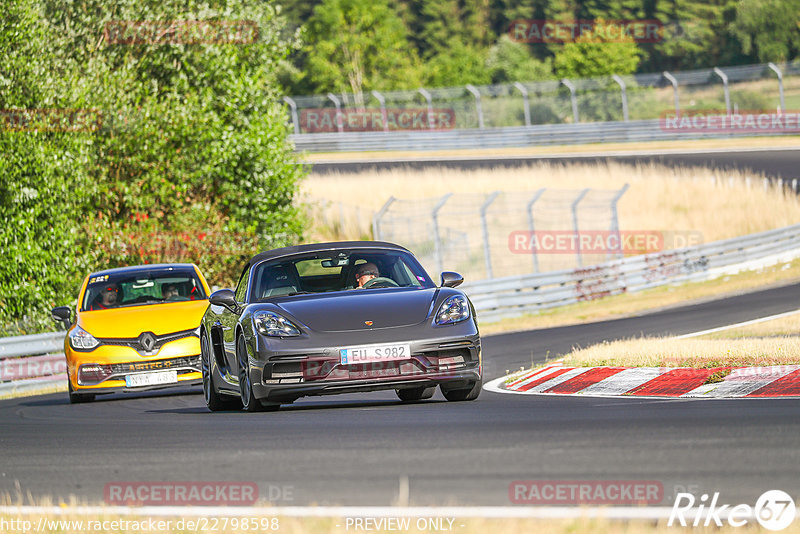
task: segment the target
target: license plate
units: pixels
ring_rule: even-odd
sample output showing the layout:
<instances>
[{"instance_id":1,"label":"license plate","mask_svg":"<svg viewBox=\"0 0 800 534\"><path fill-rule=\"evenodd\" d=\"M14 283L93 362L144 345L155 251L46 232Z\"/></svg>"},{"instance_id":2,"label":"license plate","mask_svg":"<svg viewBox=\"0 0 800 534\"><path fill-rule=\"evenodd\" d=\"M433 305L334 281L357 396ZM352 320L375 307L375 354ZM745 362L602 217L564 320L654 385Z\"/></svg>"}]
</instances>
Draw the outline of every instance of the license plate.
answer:
<instances>
[{"instance_id":1,"label":"license plate","mask_svg":"<svg viewBox=\"0 0 800 534\"><path fill-rule=\"evenodd\" d=\"M406 360L411 358L410 344L390 344L388 345L372 345L344 348L340 349L340 357L342 365L347 365L401 360Z\"/></svg>"},{"instance_id":2,"label":"license plate","mask_svg":"<svg viewBox=\"0 0 800 534\"><path fill-rule=\"evenodd\" d=\"M126 387L136 387L177 383L177 371L162 371L160 372L153 372L132 374L126 376Z\"/></svg>"}]
</instances>

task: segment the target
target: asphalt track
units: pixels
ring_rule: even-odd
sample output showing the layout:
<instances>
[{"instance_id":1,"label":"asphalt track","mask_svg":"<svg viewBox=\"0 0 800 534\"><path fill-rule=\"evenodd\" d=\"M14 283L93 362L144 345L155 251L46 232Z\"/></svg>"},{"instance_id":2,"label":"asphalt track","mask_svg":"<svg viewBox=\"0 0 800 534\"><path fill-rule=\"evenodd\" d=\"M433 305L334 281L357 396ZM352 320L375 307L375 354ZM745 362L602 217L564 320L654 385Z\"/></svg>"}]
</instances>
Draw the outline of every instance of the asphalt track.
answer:
<instances>
[{"instance_id":1,"label":"asphalt track","mask_svg":"<svg viewBox=\"0 0 800 534\"><path fill-rule=\"evenodd\" d=\"M275 413L207 413L200 393L109 397L84 405L69 405L64 394L0 401L0 493L66 498L72 494L91 503L101 502L106 483L130 481L241 481L258 483L261 498L277 505L387 505L397 502L401 479L407 476L410 505L510 505L509 484L516 480L649 480L664 484L664 504L669 504L676 490L695 494L721 492L719 503L753 503L767 489L781 489L796 497L800 494L800 399L677 400L519 396L484 392L476 402L446 403L439 393L430 401L401 406L392 392L304 399ZM486 372L488 379L567 350L572 346L641 334L681 334L796 309L800 300L799 284L624 319L483 338Z\"/></svg>"},{"instance_id":2,"label":"asphalt track","mask_svg":"<svg viewBox=\"0 0 800 534\"><path fill-rule=\"evenodd\" d=\"M504 167L521 167L536 163L567 164L578 162L589 164L610 161L631 165L652 163L664 165L671 168L686 167L699 167L759 173L774 178L789 180L800 178L800 149L781 148L773 150L756 149L752 150L736 150L714 149L698 151L694 153L685 150L656 153L646 153L610 155L577 154L544 156L505 156L494 158L488 158L484 156L466 157L417 158L406 160L401 159L386 161L319 162L313 165L313 174L327 174L333 172L360 172L371 169L382 170L401 167L417 169L441 167L473 170L485 168Z\"/></svg>"}]
</instances>

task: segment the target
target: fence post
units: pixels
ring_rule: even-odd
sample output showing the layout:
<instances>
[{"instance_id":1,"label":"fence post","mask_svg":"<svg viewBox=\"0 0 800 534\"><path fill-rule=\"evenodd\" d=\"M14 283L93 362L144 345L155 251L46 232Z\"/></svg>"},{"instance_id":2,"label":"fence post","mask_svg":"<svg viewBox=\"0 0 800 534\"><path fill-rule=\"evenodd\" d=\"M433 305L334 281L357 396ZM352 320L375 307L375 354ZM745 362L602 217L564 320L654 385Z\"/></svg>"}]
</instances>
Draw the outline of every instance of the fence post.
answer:
<instances>
[{"instance_id":1,"label":"fence post","mask_svg":"<svg viewBox=\"0 0 800 534\"><path fill-rule=\"evenodd\" d=\"M616 235L619 248L617 255L618 259L624 257L624 251L622 245L619 226L617 204L620 199L629 188L629 184L626 183L613 198L611 202L612 219L611 224L611 232Z\"/></svg>"},{"instance_id":2,"label":"fence post","mask_svg":"<svg viewBox=\"0 0 800 534\"><path fill-rule=\"evenodd\" d=\"M442 254L438 223L438 213L453 193L448 193L440 199L431 212L433 227L435 253L438 271L442 273Z\"/></svg>"},{"instance_id":3,"label":"fence post","mask_svg":"<svg viewBox=\"0 0 800 534\"><path fill-rule=\"evenodd\" d=\"M300 134L299 121L297 111L297 107L296 102L291 98L286 95L283 99L290 107L293 126L294 134Z\"/></svg>"},{"instance_id":4,"label":"fence post","mask_svg":"<svg viewBox=\"0 0 800 534\"><path fill-rule=\"evenodd\" d=\"M713 67L713 72L722 80L724 89L724 95L726 107L726 113L729 117L731 114L731 106L729 90L728 79L727 75L723 71L717 67Z\"/></svg>"},{"instance_id":5,"label":"fence post","mask_svg":"<svg viewBox=\"0 0 800 534\"><path fill-rule=\"evenodd\" d=\"M577 210L578 205L590 190L589 187L581 191L578 196L573 202L571 206L573 225L573 229L575 236L575 242L577 258L578 267L582 267L582 263L580 239Z\"/></svg>"},{"instance_id":6,"label":"fence post","mask_svg":"<svg viewBox=\"0 0 800 534\"><path fill-rule=\"evenodd\" d=\"M518 89L521 93L523 97L524 105L524 117L526 127L531 125L530 111L529 104L529 95L527 90L524 85L519 82L514 82L513 86Z\"/></svg>"},{"instance_id":7,"label":"fence post","mask_svg":"<svg viewBox=\"0 0 800 534\"><path fill-rule=\"evenodd\" d=\"M337 129L339 133L343 133L343 127L341 107L341 102L337 96L332 93L328 93L327 96L331 101L333 101L336 107L336 117Z\"/></svg>"},{"instance_id":8,"label":"fence post","mask_svg":"<svg viewBox=\"0 0 800 534\"><path fill-rule=\"evenodd\" d=\"M480 213L482 229L484 249L487 278L491 279L493 276L491 261L491 257L487 219L486 215L489 207L494 201L500 193L500 191L493 191L480 208Z\"/></svg>"},{"instance_id":9,"label":"fence post","mask_svg":"<svg viewBox=\"0 0 800 534\"><path fill-rule=\"evenodd\" d=\"M383 132L389 132L388 122L387 109L386 111L385 99L382 94L375 90L370 93L379 101L380 105L381 113L383 125Z\"/></svg>"},{"instance_id":10,"label":"fence post","mask_svg":"<svg viewBox=\"0 0 800 534\"><path fill-rule=\"evenodd\" d=\"M666 70L662 74L664 77L666 79L672 84L674 93L674 105L676 117L680 117L679 93L678 86L678 82L676 78Z\"/></svg>"},{"instance_id":11,"label":"fence post","mask_svg":"<svg viewBox=\"0 0 800 534\"><path fill-rule=\"evenodd\" d=\"M419 88L418 91L426 100L428 109L428 124L430 129L434 129L434 122L433 117L432 96L427 90L423 88Z\"/></svg>"},{"instance_id":12,"label":"fence post","mask_svg":"<svg viewBox=\"0 0 800 534\"><path fill-rule=\"evenodd\" d=\"M784 114L786 111L784 96L783 76L782 72L776 64L772 62L768 62L768 67L775 72L778 78L779 88L780 110Z\"/></svg>"},{"instance_id":13,"label":"fence post","mask_svg":"<svg viewBox=\"0 0 800 534\"><path fill-rule=\"evenodd\" d=\"M629 117L628 104L627 98L626 85L623 79L615 73L612 77L616 83L620 86L621 91L623 118L625 122L629 121Z\"/></svg>"},{"instance_id":14,"label":"fence post","mask_svg":"<svg viewBox=\"0 0 800 534\"><path fill-rule=\"evenodd\" d=\"M533 242L535 235L535 231L533 211L534 205L545 192L547 188L542 188L538 190L527 204L526 208L528 219L528 226L530 233L531 242ZM539 273L538 255L535 245L531 247L534 272Z\"/></svg>"},{"instance_id":15,"label":"fence post","mask_svg":"<svg viewBox=\"0 0 800 534\"><path fill-rule=\"evenodd\" d=\"M579 121L579 118L577 102L576 91L574 84L569 80L565 78L560 81L564 85L570 90L571 97L571 101L573 116L573 120L576 125Z\"/></svg>"},{"instance_id":16,"label":"fence post","mask_svg":"<svg viewBox=\"0 0 800 534\"><path fill-rule=\"evenodd\" d=\"M479 129L484 129L484 122L481 103L481 98L480 94L477 89L472 84L468 84L464 87L475 97L475 102L476 110L478 118Z\"/></svg>"},{"instance_id":17,"label":"fence post","mask_svg":"<svg viewBox=\"0 0 800 534\"><path fill-rule=\"evenodd\" d=\"M383 217L388 210L390 206L396 199L392 195L389 198L380 209L374 216L372 222L374 239L379 241L383 240L382 235L380 224Z\"/></svg>"}]
</instances>

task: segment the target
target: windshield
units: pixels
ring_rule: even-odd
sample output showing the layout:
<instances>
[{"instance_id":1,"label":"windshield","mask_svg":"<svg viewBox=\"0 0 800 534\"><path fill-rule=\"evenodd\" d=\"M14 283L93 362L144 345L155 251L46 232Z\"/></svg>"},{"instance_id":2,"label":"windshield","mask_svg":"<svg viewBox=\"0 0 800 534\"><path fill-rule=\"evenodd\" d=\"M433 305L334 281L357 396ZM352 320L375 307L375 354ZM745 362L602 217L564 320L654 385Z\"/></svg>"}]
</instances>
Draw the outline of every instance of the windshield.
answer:
<instances>
[{"instance_id":1,"label":"windshield","mask_svg":"<svg viewBox=\"0 0 800 534\"><path fill-rule=\"evenodd\" d=\"M328 251L296 255L261 263L256 267L252 280L251 301L257 301L273 297L304 293L317 293L350 290L364 290L382 288L431 288L435 286L428 275L411 254L406 252L366 249Z\"/></svg>"},{"instance_id":2,"label":"windshield","mask_svg":"<svg viewBox=\"0 0 800 534\"><path fill-rule=\"evenodd\" d=\"M91 311L132 306L136 306L205 299L206 295L194 269L167 267L166 268L126 271L107 274L91 274L82 305L82 311Z\"/></svg>"}]
</instances>

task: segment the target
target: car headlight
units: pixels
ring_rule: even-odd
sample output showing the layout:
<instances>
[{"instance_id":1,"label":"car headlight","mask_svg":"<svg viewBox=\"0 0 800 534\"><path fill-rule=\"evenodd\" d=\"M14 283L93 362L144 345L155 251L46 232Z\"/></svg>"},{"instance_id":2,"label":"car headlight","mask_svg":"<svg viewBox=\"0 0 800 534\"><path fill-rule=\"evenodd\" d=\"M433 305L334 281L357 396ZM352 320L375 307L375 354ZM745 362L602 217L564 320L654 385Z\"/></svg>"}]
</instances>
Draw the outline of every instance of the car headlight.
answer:
<instances>
[{"instance_id":1,"label":"car headlight","mask_svg":"<svg viewBox=\"0 0 800 534\"><path fill-rule=\"evenodd\" d=\"M444 325L457 323L465 320L470 317L470 308L466 297L459 295L453 295L445 300L440 307L436 314L435 321L436 325Z\"/></svg>"},{"instance_id":2,"label":"car headlight","mask_svg":"<svg viewBox=\"0 0 800 534\"><path fill-rule=\"evenodd\" d=\"M287 337L300 335L300 331L298 327L282 316L274 312L268 311L254 313L254 321L257 331L263 335L277 337Z\"/></svg>"},{"instance_id":3,"label":"car headlight","mask_svg":"<svg viewBox=\"0 0 800 534\"><path fill-rule=\"evenodd\" d=\"M69 334L70 344L74 350L92 350L100 344L96 338L80 327L75 327Z\"/></svg>"}]
</instances>

